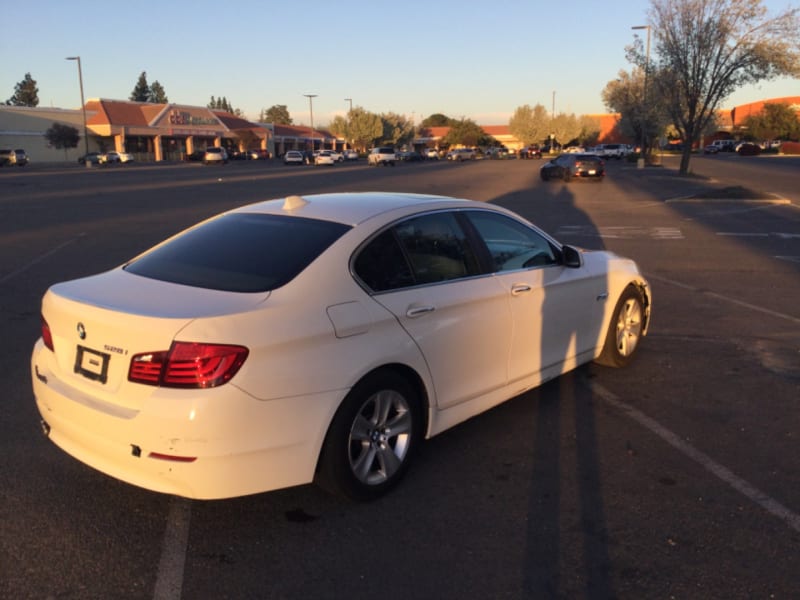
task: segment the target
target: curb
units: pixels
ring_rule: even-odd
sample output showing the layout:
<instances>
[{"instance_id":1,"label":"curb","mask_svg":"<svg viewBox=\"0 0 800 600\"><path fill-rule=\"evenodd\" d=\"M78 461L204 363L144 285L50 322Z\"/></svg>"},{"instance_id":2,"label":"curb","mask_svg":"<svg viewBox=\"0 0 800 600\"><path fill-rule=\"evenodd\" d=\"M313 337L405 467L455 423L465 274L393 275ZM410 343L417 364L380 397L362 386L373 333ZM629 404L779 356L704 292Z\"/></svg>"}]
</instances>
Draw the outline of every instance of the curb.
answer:
<instances>
[{"instance_id":1,"label":"curb","mask_svg":"<svg viewBox=\"0 0 800 600\"><path fill-rule=\"evenodd\" d=\"M759 199L713 198L699 198L690 196L680 197L665 200L666 204L679 203L731 203L752 204L775 205L783 205L792 204L791 200L784 198Z\"/></svg>"}]
</instances>

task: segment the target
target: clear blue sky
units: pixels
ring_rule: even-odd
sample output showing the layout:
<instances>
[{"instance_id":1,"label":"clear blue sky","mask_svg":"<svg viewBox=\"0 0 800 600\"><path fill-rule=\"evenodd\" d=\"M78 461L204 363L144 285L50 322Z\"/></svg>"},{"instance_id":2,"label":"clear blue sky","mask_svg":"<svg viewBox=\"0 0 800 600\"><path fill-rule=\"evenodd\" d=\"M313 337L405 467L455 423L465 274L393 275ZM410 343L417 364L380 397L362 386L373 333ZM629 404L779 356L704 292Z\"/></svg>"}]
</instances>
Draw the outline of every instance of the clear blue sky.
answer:
<instances>
[{"instance_id":1,"label":"clear blue sky","mask_svg":"<svg viewBox=\"0 0 800 600\"><path fill-rule=\"evenodd\" d=\"M551 110L555 93L555 112L589 114L606 112L600 95L607 82L629 68L623 49L635 39L630 26L646 24L649 0L608 1L592 0L370 0L239 0L235 1L181 0L144 1L136 0L19 0L4 1L0 15L0 102L12 97L15 85L29 72L39 87L40 106L78 108L80 101L76 63L64 57L81 55L85 97L127 100L143 70L149 83L160 81L172 103L205 106L212 96L224 96L251 119L274 104L286 105L296 124L309 124L309 101L303 94L317 94L313 101L314 124L320 126L348 110L347 98L371 112L395 112L419 120L433 113L470 118L481 124L505 124L518 106L541 104ZM740 90L726 102L724 108L758 100L800 94L800 80L782 80ZM798 4L784 0L767 0L763 3L773 12Z\"/></svg>"}]
</instances>

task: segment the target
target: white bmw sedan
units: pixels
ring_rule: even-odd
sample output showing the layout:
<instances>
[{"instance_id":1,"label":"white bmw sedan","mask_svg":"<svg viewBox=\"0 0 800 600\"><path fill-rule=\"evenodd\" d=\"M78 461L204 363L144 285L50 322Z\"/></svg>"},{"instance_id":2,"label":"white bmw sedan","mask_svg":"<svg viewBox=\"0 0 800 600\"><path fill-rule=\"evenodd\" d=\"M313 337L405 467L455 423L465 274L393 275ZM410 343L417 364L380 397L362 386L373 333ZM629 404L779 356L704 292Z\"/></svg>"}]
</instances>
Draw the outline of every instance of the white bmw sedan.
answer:
<instances>
[{"instance_id":1,"label":"white bmw sedan","mask_svg":"<svg viewBox=\"0 0 800 600\"><path fill-rule=\"evenodd\" d=\"M421 441L590 360L613 366L627 365L647 331L651 304L650 288L634 262L605 251L585 251L561 244L514 213L489 204L443 197L372 193L340 193L265 201L227 212L186 230L111 271L53 285L43 297L41 338L35 344L31 361L33 390L45 433L68 454L106 474L147 489L198 499L228 498L317 481L325 488L354 499L374 499L399 482Z\"/></svg>"}]
</instances>

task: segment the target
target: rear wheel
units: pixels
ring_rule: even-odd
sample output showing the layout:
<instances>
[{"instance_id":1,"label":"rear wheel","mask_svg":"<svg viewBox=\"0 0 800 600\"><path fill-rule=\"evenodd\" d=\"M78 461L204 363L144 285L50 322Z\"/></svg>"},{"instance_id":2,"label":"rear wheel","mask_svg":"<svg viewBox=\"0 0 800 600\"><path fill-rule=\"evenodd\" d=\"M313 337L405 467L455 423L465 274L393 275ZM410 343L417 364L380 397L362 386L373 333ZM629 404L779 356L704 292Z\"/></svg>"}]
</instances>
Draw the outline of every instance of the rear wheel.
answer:
<instances>
[{"instance_id":1,"label":"rear wheel","mask_svg":"<svg viewBox=\"0 0 800 600\"><path fill-rule=\"evenodd\" d=\"M336 414L327 433L320 458L317 482L328 491L357 500L370 500L381 496L398 483L407 469L413 454L422 436L422 423L419 398L412 386L402 377L391 371L383 370L372 374L356 385L346 397Z\"/></svg>"},{"instance_id":2,"label":"rear wheel","mask_svg":"<svg viewBox=\"0 0 800 600\"><path fill-rule=\"evenodd\" d=\"M616 305L607 333L603 349L596 362L603 365L613 367L622 367L630 363L637 349L642 336L644 325L644 302L642 294L635 286L629 285L623 292Z\"/></svg>"}]
</instances>

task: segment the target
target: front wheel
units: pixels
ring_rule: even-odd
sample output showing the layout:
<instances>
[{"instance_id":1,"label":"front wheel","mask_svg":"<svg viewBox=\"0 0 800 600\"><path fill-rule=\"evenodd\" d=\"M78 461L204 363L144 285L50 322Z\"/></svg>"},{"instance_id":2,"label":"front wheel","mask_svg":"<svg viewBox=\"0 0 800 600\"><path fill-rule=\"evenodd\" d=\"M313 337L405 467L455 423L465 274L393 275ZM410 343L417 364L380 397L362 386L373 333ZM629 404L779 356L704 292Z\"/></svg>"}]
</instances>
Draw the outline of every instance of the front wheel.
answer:
<instances>
[{"instance_id":1,"label":"front wheel","mask_svg":"<svg viewBox=\"0 0 800 600\"><path fill-rule=\"evenodd\" d=\"M634 285L629 285L623 292L618 301L611 319L602 352L595 362L603 365L613 367L623 367L630 363L638 347L644 328L644 300L641 292Z\"/></svg>"},{"instance_id":2,"label":"front wheel","mask_svg":"<svg viewBox=\"0 0 800 600\"><path fill-rule=\"evenodd\" d=\"M379 371L365 378L350 391L334 417L325 439L319 463L317 482L328 491L356 500L372 500L382 495L398 483L407 469L416 447L422 438L419 398L412 386L402 377L391 371Z\"/></svg>"}]
</instances>

